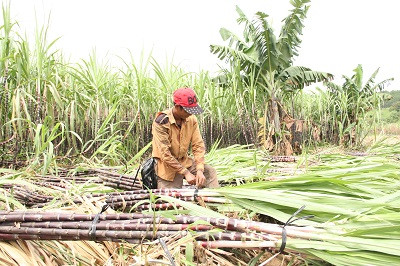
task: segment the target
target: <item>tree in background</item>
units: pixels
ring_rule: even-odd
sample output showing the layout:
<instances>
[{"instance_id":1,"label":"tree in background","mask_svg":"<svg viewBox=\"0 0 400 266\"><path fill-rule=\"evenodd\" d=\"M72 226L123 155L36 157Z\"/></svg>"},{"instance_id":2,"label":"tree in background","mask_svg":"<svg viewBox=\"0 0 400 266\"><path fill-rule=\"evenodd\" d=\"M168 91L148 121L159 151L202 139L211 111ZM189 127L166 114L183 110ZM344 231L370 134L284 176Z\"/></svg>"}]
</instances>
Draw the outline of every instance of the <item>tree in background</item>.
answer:
<instances>
[{"instance_id":1,"label":"tree in background","mask_svg":"<svg viewBox=\"0 0 400 266\"><path fill-rule=\"evenodd\" d=\"M240 24L244 24L243 39L226 29L222 28L220 32L224 41L229 41L228 46L211 45L211 52L218 55L219 59L228 61L235 77L246 86L258 91L258 95L264 99L266 104L264 114L261 120L262 124L260 135L262 143L268 150L281 154L292 154L294 144L292 140L294 132L288 134L286 130L297 126L297 121L287 113L288 99L293 99L298 91L315 82L327 81L333 78L331 74L323 72L314 71L309 68L301 66L293 66L294 58L298 55L297 51L301 43L300 35L302 35L303 23L309 8L309 0L294 0L290 1L294 8L285 19L278 38L275 35L267 20L268 14L261 12L257 12L254 20L250 21L238 6L237 11L240 17L236 20Z\"/></svg>"},{"instance_id":2,"label":"tree in background","mask_svg":"<svg viewBox=\"0 0 400 266\"><path fill-rule=\"evenodd\" d=\"M361 65L359 65L353 70L355 74L351 77L343 76L345 81L342 85L338 85L332 82L325 82L325 85L328 87L330 94L334 99L333 112L336 116L332 120L334 132L337 136L339 143L347 146L360 145L363 139L368 132L364 129L371 128L370 124L366 123L367 112L371 110L380 110L381 98L378 94L378 92L383 90L389 81L393 80L393 78L387 79L377 83L376 84L375 79L379 71L379 67L369 78L364 85L363 82L363 70Z\"/></svg>"}]
</instances>

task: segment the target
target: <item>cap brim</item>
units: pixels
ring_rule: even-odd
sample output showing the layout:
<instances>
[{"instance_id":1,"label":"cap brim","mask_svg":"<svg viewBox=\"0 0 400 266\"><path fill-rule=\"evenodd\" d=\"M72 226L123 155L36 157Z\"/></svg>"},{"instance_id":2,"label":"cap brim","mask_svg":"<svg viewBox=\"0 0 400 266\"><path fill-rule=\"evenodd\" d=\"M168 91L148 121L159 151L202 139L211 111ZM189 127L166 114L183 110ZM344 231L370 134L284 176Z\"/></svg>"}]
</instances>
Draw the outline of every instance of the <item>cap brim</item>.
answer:
<instances>
[{"instance_id":1,"label":"cap brim","mask_svg":"<svg viewBox=\"0 0 400 266\"><path fill-rule=\"evenodd\" d=\"M205 111L198 105L194 107L186 107L182 106L184 110L190 114L194 114L197 115L202 113Z\"/></svg>"}]
</instances>

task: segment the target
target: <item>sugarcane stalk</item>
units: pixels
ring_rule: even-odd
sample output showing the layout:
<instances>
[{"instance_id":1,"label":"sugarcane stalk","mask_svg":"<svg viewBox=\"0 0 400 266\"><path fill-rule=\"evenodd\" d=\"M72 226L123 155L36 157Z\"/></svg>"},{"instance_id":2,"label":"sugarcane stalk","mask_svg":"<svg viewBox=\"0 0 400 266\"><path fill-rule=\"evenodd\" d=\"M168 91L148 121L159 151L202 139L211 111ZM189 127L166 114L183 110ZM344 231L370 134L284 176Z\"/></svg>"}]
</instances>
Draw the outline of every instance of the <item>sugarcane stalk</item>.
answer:
<instances>
[{"instance_id":1,"label":"sugarcane stalk","mask_svg":"<svg viewBox=\"0 0 400 266\"><path fill-rule=\"evenodd\" d=\"M136 231L124 229L125 230L104 230L96 229L91 236L90 229L80 229L36 228L8 226L0 226L0 233L13 234L23 234L44 236L44 235L60 237L64 236L71 237L69 236L87 237L95 239L97 237L119 239L147 239L151 240L156 239L159 237L167 237L177 235L184 238L188 233L188 231L159 231L161 230L153 231ZM235 241L246 240L269 240L268 236L260 234L250 233L226 232L209 232L205 231L195 236L198 240L206 240L210 239L215 240L230 240Z\"/></svg>"},{"instance_id":2,"label":"sugarcane stalk","mask_svg":"<svg viewBox=\"0 0 400 266\"><path fill-rule=\"evenodd\" d=\"M105 201L113 208L127 207L131 207L139 203L144 200L142 199L136 200L118 201L114 201L113 198L109 198ZM210 203L227 204L232 203L230 200L222 198L205 197L201 197L201 199L205 202ZM193 197L185 197L181 198L176 198L187 202L195 202L199 200L198 198L196 199ZM152 208L156 209L161 208L163 209L167 207L165 207L156 204L162 204L160 203L155 204ZM137 207L138 210L143 209L148 209L149 206L145 207L143 206L145 205L141 205ZM181 205L177 203L173 203L170 207L180 207ZM164 201L163 201L162 203L169 203Z\"/></svg>"},{"instance_id":3,"label":"sugarcane stalk","mask_svg":"<svg viewBox=\"0 0 400 266\"><path fill-rule=\"evenodd\" d=\"M33 184L40 186L49 188L57 190L64 191L70 187L66 184L51 182L34 182Z\"/></svg>"},{"instance_id":4,"label":"sugarcane stalk","mask_svg":"<svg viewBox=\"0 0 400 266\"><path fill-rule=\"evenodd\" d=\"M14 190L14 193L19 195L23 197L25 198L23 199L28 199L32 201L32 200L42 202L46 201L53 198L54 197L42 195L31 191L23 190L18 188Z\"/></svg>"},{"instance_id":5,"label":"sugarcane stalk","mask_svg":"<svg viewBox=\"0 0 400 266\"><path fill-rule=\"evenodd\" d=\"M0 233L0 239L5 240L48 240L71 241L96 240L96 241L127 242L134 244L143 244L143 239L119 239L107 237L97 236L95 238L87 236L79 235L81 236L61 235L46 235L24 234L8 234ZM279 242L275 241L242 241L222 240L204 241L198 240L197 244L205 248L209 248L213 249L220 248L270 248L275 249L279 247Z\"/></svg>"},{"instance_id":6,"label":"sugarcane stalk","mask_svg":"<svg viewBox=\"0 0 400 266\"><path fill-rule=\"evenodd\" d=\"M38 180L38 179L44 182L57 183L59 183L67 181L78 183L84 183L89 181L97 183L101 183L103 181L98 177L74 177L66 177L48 176L43 176L35 179Z\"/></svg>"},{"instance_id":7,"label":"sugarcane stalk","mask_svg":"<svg viewBox=\"0 0 400 266\"><path fill-rule=\"evenodd\" d=\"M4 211L0 211L0 222L13 222L36 221L71 221L78 220L89 221L93 220L96 214L86 214L64 213L38 212L35 213L30 211L16 211L12 212ZM103 214L99 215L99 220L128 220L144 218L153 218L153 215L150 215L138 213L118 213L114 214Z\"/></svg>"},{"instance_id":8,"label":"sugarcane stalk","mask_svg":"<svg viewBox=\"0 0 400 266\"><path fill-rule=\"evenodd\" d=\"M86 237L82 236L65 236L43 235L39 235L17 234L6 234L0 233L0 239L5 240L10 240L8 241L15 240L49 240L70 241L78 241L93 240L93 238ZM143 244L143 240L139 239L124 239L126 240L109 238L96 237L95 241L101 241L122 242L127 242L133 244Z\"/></svg>"},{"instance_id":9,"label":"sugarcane stalk","mask_svg":"<svg viewBox=\"0 0 400 266\"><path fill-rule=\"evenodd\" d=\"M196 190L192 188L178 189L174 189L162 188L164 189L143 190L144 189L132 191L116 192L107 193L107 195L111 196L128 195L147 194L151 193L156 194L178 193L182 193L186 192L189 194L185 196L193 196L195 191ZM202 190L198 190L197 195L200 196L221 196L221 194L215 191L205 190L207 189L200 189ZM106 195L103 193L92 194L94 195L102 195L100 196Z\"/></svg>"},{"instance_id":10,"label":"sugarcane stalk","mask_svg":"<svg viewBox=\"0 0 400 266\"><path fill-rule=\"evenodd\" d=\"M41 235L64 236L74 236L93 237L91 238L98 237L120 239L153 239L159 237L167 237L172 235L177 234L183 237L187 235L187 231L155 231L157 232L149 231L134 231L102 230L96 230L93 236L90 235L89 229L69 229L47 228L19 228L12 226L0 226L0 233L15 234L24 234Z\"/></svg>"},{"instance_id":11,"label":"sugarcane stalk","mask_svg":"<svg viewBox=\"0 0 400 266\"><path fill-rule=\"evenodd\" d=\"M266 159L272 162L296 162L297 160L298 159L294 156L270 156L266 157L263 157Z\"/></svg>"},{"instance_id":12,"label":"sugarcane stalk","mask_svg":"<svg viewBox=\"0 0 400 266\"><path fill-rule=\"evenodd\" d=\"M109 177L105 176L101 176L100 174L99 178L103 180L103 181L114 182L117 184L120 183L127 186L133 186L133 180L129 179L127 179L111 176ZM138 183L135 183L135 185L138 185Z\"/></svg>"},{"instance_id":13,"label":"sugarcane stalk","mask_svg":"<svg viewBox=\"0 0 400 266\"><path fill-rule=\"evenodd\" d=\"M177 203L153 203L151 204L142 204L133 209L136 211L151 210L168 210L181 207L181 205ZM124 202L120 202L116 204L110 204L111 207L117 209L121 209L126 210L130 208L136 204L124 204Z\"/></svg>"},{"instance_id":14,"label":"sugarcane stalk","mask_svg":"<svg viewBox=\"0 0 400 266\"><path fill-rule=\"evenodd\" d=\"M113 182L103 182L103 185L110 187L121 189L130 190L134 190L139 187L134 186L133 188L130 184L129 186L123 185L117 185Z\"/></svg>"},{"instance_id":15,"label":"sugarcane stalk","mask_svg":"<svg viewBox=\"0 0 400 266\"><path fill-rule=\"evenodd\" d=\"M137 191L131 191L128 193L122 193L118 194L110 195L106 202L127 201L133 200L148 199L150 198L150 193L134 193ZM175 198L190 197L194 198L195 190L191 190L193 191L186 191L180 192L176 191L166 192L153 192L154 195L158 195L174 197ZM200 189L197 194L198 196L203 197L211 196L216 197L222 197L222 195L218 193L210 191L206 191L202 192Z\"/></svg>"},{"instance_id":16,"label":"sugarcane stalk","mask_svg":"<svg viewBox=\"0 0 400 266\"><path fill-rule=\"evenodd\" d=\"M122 177L130 180L134 180L135 177L133 176L122 174L117 173L108 171L103 169L91 169L95 172L111 176L118 177Z\"/></svg>"},{"instance_id":17,"label":"sugarcane stalk","mask_svg":"<svg viewBox=\"0 0 400 266\"><path fill-rule=\"evenodd\" d=\"M306 172L305 171L304 169L300 169L296 168L297 169L291 168L278 168L274 169L267 169L266 172L269 173L289 173L293 174Z\"/></svg>"},{"instance_id":18,"label":"sugarcane stalk","mask_svg":"<svg viewBox=\"0 0 400 266\"><path fill-rule=\"evenodd\" d=\"M176 208L181 207L181 205L177 203L153 203L151 204L145 204L137 206L136 209L137 211L150 210L167 210Z\"/></svg>"},{"instance_id":19,"label":"sugarcane stalk","mask_svg":"<svg viewBox=\"0 0 400 266\"><path fill-rule=\"evenodd\" d=\"M0 237L3 241L7 240L11 241L12 240L49 240L70 241L74 241L93 240L93 238L81 236L65 236L47 235L43 235L21 234L6 234L0 233ZM122 242L128 242L132 244L140 244L144 242L140 239L125 239L127 240L120 239L116 239L105 237L96 237L95 241L101 241Z\"/></svg>"},{"instance_id":20,"label":"sugarcane stalk","mask_svg":"<svg viewBox=\"0 0 400 266\"><path fill-rule=\"evenodd\" d=\"M214 227L207 225L180 224L139 224L135 221L127 220L114 220L110 221L101 221L96 224L96 228L99 230L125 230L148 231L158 230L163 231L180 231L189 229L195 231L205 231L213 229ZM64 222L52 222L26 222L18 223L18 227L41 228L73 229L87 229L92 226L92 221L86 221ZM2 223L1 226L14 226L14 223Z\"/></svg>"},{"instance_id":21,"label":"sugarcane stalk","mask_svg":"<svg viewBox=\"0 0 400 266\"><path fill-rule=\"evenodd\" d=\"M129 213L119 213L115 214L103 214L99 215L99 221L110 220L137 220L137 223L159 223L182 224L192 224L200 221L204 221L216 227L226 230L241 231L241 232L252 231L256 231L271 234L279 235L283 232L281 226L274 224L270 224L259 222L227 218L220 218L200 217L179 215L174 219L159 217L155 217L151 214ZM57 213L34 213L25 211L17 212L4 212L0 212L0 222L23 222L27 221L31 222L38 221L92 221L96 215L92 214ZM288 236L309 239L311 234L314 235L326 232L325 230L319 229L312 227L298 227L286 226L286 231Z\"/></svg>"}]
</instances>

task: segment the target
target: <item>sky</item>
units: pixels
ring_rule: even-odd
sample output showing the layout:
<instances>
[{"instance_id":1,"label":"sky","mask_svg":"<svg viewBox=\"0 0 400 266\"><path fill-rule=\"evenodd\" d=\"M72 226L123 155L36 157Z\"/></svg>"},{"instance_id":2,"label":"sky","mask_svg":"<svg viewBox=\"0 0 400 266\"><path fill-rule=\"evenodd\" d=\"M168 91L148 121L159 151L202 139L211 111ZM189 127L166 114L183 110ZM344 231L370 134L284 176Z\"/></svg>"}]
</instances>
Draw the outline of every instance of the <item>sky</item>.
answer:
<instances>
[{"instance_id":1,"label":"sky","mask_svg":"<svg viewBox=\"0 0 400 266\"><path fill-rule=\"evenodd\" d=\"M151 54L159 63L172 62L188 71L209 70L212 74L225 64L210 52L209 44L225 45L219 33L220 28L224 27L242 36L237 21L236 5L240 7L250 19L259 10L269 15L269 21L278 37L282 21L292 8L288 0L141 0L11 0L11 17L18 22L17 32L32 36L37 22L40 27L49 20L49 42L60 37L55 45L71 62L77 62L81 59L88 59L91 52L96 49L97 57L114 65L121 64L120 57L129 60L129 50L136 62L140 60L140 53ZM381 81L388 78L394 78L388 89L400 89L400 50L398 44L399 36L398 32L400 0L313 0L306 19L299 54L293 65L305 66L318 71L330 72L335 75L335 82L342 84L341 75L351 76L357 65L362 63L365 81L379 67L380 71L376 81Z\"/></svg>"}]
</instances>

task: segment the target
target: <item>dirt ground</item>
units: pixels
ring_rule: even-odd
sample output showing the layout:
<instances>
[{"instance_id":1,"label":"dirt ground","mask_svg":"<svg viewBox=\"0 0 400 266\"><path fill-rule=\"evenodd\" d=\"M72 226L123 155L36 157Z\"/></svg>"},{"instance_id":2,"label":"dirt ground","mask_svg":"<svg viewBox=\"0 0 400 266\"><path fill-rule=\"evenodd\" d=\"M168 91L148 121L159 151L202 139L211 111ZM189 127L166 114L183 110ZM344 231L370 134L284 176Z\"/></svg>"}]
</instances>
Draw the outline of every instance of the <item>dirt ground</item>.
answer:
<instances>
[{"instance_id":1,"label":"dirt ground","mask_svg":"<svg viewBox=\"0 0 400 266\"><path fill-rule=\"evenodd\" d=\"M381 141L386 144L390 145L394 145L395 144L400 143L400 134L398 135L378 135L375 140L375 136L367 136L364 140L363 142L365 146L370 146L377 142Z\"/></svg>"}]
</instances>

